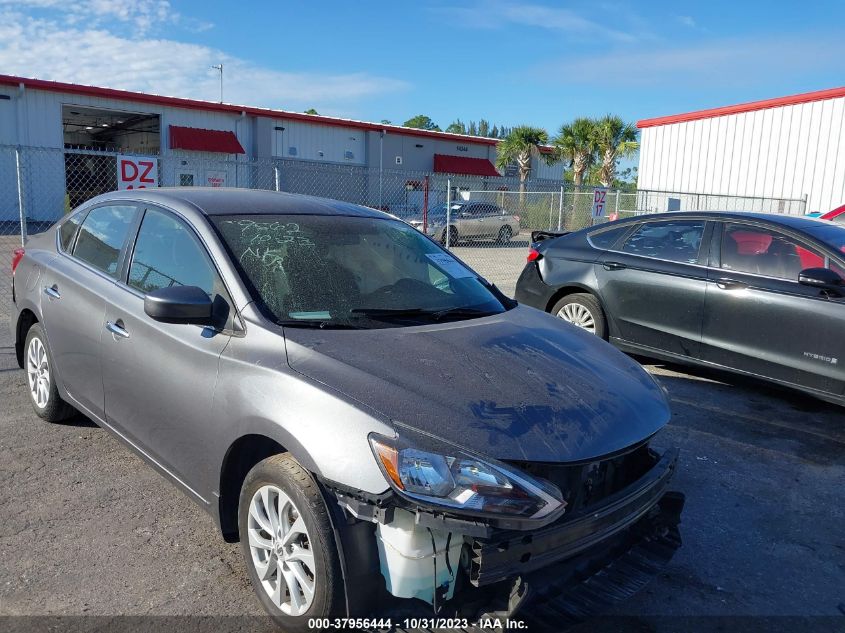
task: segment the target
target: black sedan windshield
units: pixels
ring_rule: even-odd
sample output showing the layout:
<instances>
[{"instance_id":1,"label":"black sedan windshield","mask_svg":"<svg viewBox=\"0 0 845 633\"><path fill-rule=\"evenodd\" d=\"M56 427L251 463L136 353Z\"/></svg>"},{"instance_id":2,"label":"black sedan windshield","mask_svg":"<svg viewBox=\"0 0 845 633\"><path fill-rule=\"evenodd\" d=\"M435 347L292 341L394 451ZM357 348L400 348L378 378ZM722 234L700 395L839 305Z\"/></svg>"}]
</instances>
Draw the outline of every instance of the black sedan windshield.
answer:
<instances>
[{"instance_id":1,"label":"black sedan windshield","mask_svg":"<svg viewBox=\"0 0 845 633\"><path fill-rule=\"evenodd\" d=\"M391 327L482 316L503 312L507 307L477 275L433 242L403 222L369 217L305 215L232 215L211 218L263 307L279 322L289 325L332 327Z\"/></svg>"}]
</instances>

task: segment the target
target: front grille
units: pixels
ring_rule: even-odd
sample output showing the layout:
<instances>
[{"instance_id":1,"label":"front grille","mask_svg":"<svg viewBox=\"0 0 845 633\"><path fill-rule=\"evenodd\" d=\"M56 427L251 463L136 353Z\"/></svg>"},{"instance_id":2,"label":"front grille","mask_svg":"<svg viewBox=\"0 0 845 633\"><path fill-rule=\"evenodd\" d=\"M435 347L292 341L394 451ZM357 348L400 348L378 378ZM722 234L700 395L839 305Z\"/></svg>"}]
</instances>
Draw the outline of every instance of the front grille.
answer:
<instances>
[{"instance_id":1,"label":"front grille","mask_svg":"<svg viewBox=\"0 0 845 633\"><path fill-rule=\"evenodd\" d=\"M639 479L658 461L659 457L644 443L630 451L604 460L576 465L540 462L514 462L516 466L524 471L552 482L561 490L567 503L566 510L567 514L601 501Z\"/></svg>"}]
</instances>

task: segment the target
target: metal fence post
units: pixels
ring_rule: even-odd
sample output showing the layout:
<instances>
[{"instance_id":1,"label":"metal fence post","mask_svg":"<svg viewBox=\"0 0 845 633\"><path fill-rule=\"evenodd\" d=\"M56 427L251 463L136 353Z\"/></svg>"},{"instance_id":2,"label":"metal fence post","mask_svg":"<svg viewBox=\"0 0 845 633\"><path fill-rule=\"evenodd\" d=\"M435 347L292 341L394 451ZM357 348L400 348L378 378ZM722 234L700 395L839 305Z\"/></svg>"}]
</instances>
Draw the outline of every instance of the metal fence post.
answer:
<instances>
[{"instance_id":1,"label":"metal fence post","mask_svg":"<svg viewBox=\"0 0 845 633\"><path fill-rule=\"evenodd\" d=\"M548 230L551 231L553 226L553 193L550 197L549 218L549 225Z\"/></svg>"},{"instance_id":2,"label":"metal fence post","mask_svg":"<svg viewBox=\"0 0 845 633\"><path fill-rule=\"evenodd\" d=\"M450 251L451 243L450 233L451 213L451 179L447 177L446 213L446 219L445 242L446 249Z\"/></svg>"},{"instance_id":3,"label":"metal fence post","mask_svg":"<svg viewBox=\"0 0 845 633\"><path fill-rule=\"evenodd\" d=\"M279 166L274 166L274 179L275 191L278 192L280 191L280 171L278 167Z\"/></svg>"},{"instance_id":4,"label":"metal fence post","mask_svg":"<svg viewBox=\"0 0 845 633\"><path fill-rule=\"evenodd\" d=\"M562 185L560 188L560 195L558 213L558 221L557 230L560 231L562 226L563 206L564 191L564 187Z\"/></svg>"},{"instance_id":5,"label":"metal fence post","mask_svg":"<svg viewBox=\"0 0 845 633\"><path fill-rule=\"evenodd\" d=\"M15 150L16 175L19 212L20 225L21 243L24 247L27 237L27 226L23 200L23 182L20 155L20 147L16 147Z\"/></svg>"}]
</instances>

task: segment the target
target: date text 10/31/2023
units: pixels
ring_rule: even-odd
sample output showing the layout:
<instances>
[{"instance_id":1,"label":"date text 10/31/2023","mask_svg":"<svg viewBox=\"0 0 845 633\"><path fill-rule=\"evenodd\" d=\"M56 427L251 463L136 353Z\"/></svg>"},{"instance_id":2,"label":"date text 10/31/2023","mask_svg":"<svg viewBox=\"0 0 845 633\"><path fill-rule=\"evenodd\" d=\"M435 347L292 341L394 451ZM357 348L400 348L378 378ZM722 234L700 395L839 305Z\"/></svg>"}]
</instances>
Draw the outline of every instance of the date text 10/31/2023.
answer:
<instances>
[{"instance_id":1,"label":"date text 10/31/2023","mask_svg":"<svg viewBox=\"0 0 845 633\"><path fill-rule=\"evenodd\" d=\"M350 630L361 629L365 630L376 629L392 629L396 626L411 630L427 629L431 630L466 629L475 626L485 629L522 630L527 628L527 624L519 619L484 618L474 623L465 618L434 618L406 618L394 623L391 618L336 618L332 619L318 618L309 619L308 627L315 630L324 629L343 629Z\"/></svg>"}]
</instances>

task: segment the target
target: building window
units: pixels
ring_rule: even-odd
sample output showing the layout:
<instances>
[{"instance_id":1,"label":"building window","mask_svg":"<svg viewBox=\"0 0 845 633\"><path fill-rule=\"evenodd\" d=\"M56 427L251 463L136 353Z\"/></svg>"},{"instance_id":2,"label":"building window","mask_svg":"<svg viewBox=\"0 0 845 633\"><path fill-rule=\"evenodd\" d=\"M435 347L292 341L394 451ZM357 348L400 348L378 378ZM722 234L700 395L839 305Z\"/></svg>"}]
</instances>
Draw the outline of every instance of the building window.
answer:
<instances>
[{"instance_id":1,"label":"building window","mask_svg":"<svg viewBox=\"0 0 845 633\"><path fill-rule=\"evenodd\" d=\"M297 156L297 148L293 146L290 146L288 149L288 154L291 156Z\"/></svg>"}]
</instances>

